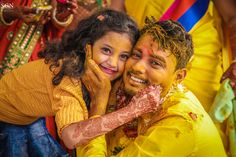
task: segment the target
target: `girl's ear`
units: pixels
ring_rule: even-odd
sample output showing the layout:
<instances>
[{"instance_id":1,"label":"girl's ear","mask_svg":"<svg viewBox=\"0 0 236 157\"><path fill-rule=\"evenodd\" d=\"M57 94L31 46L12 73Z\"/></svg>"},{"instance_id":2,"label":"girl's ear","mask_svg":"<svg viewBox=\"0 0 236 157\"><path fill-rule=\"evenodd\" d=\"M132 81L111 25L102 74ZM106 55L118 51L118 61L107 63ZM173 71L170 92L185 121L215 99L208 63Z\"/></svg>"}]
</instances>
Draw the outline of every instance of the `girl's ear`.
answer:
<instances>
[{"instance_id":1,"label":"girl's ear","mask_svg":"<svg viewBox=\"0 0 236 157\"><path fill-rule=\"evenodd\" d=\"M176 81L177 83L181 83L184 79L185 78L187 73L187 69L185 68L181 69L178 69L176 72Z\"/></svg>"}]
</instances>

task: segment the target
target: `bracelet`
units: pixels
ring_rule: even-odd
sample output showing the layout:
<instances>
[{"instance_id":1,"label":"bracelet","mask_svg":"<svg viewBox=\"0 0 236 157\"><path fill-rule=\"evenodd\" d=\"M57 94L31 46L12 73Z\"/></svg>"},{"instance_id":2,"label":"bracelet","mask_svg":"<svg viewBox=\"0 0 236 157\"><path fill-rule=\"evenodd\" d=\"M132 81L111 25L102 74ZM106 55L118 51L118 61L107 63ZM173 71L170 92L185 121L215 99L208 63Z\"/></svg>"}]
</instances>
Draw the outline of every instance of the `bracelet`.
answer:
<instances>
[{"instance_id":1,"label":"bracelet","mask_svg":"<svg viewBox=\"0 0 236 157\"><path fill-rule=\"evenodd\" d=\"M7 25L7 26L12 25L14 21L8 22L5 21L3 16L3 12L5 8L12 8L8 5L2 5L4 6L0 7L0 24Z\"/></svg>"},{"instance_id":2,"label":"bracelet","mask_svg":"<svg viewBox=\"0 0 236 157\"><path fill-rule=\"evenodd\" d=\"M90 119L100 117L102 116L100 115L94 115L90 117L88 118Z\"/></svg>"},{"instance_id":3,"label":"bracelet","mask_svg":"<svg viewBox=\"0 0 236 157\"><path fill-rule=\"evenodd\" d=\"M66 27L70 25L73 20L73 14L69 15L68 19L66 21L62 22L57 19L56 16L57 9L54 9L52 15L53 20L59 25L63 27Z\"/></svg>"}]
</instances>

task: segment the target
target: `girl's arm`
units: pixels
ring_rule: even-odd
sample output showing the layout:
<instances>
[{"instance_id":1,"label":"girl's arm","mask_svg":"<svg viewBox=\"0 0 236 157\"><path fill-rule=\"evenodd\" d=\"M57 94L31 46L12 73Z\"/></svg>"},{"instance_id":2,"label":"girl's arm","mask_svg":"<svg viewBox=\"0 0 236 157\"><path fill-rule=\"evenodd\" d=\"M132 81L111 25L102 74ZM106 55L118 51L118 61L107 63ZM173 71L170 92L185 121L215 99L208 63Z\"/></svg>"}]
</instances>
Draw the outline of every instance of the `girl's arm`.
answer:
<instances>
[{"instance_id":1,"label":"girl's arm","mask_svg":"<svg viewBox=\"0 0 236 157\"><path fill-rule=\"evenodd\" d=\"M75 147L86 143L92 139L100 135L106 134L108 132L122 125L143 114L147 113L152 112L160 108L160 87L158 86L150 86L144 90L133 97L131 101L127 106L116 111L108 114L93 118L88 119L77 123L72 124L65 128L62 132L62 138L66 146L71 149L75 148Z\"/></svg>"}]
</instances>

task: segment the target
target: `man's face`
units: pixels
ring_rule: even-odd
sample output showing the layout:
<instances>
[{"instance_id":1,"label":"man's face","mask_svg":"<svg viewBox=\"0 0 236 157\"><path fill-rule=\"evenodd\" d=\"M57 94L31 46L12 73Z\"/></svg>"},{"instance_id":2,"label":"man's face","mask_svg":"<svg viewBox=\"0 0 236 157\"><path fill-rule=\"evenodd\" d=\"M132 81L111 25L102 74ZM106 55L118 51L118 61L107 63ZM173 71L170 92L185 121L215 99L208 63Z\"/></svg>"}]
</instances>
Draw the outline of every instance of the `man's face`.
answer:
<instances>
[{"instance_id":1,"label":"man's face","mask_svg":"<svg viewBox=\"0 0 236 157\"><path fill-rule=\"evenodd\" d=\"M123 77L125 88L126 93L130 95L134 95L140 90L146 87L151 84L161 85L163 89L163 95L168 91L172 84L176 79L177 71L175 70L176 64L176 60L175 56L171 53L167 51L160 49L157 42L154 41L151 35L146 34L140 38L131 54L131 57L127 60Z\"/></svg>"}]
</instances>

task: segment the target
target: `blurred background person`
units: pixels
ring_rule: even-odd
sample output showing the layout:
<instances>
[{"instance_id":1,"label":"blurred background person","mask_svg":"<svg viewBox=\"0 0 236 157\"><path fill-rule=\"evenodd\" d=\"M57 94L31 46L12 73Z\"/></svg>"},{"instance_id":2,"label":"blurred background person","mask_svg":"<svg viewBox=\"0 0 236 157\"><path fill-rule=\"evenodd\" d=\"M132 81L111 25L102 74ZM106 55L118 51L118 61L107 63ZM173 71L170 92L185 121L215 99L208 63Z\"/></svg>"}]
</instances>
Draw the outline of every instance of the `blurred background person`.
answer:
<instances>
[{"instance_id":1,"label":"blurred background person","mask_svg":"<svg viewBox=\"0 0 236 157\"><path fill-rule=\"evenodd\" d=\"M60 38L66 27L70 25L74 17L77 12L77 4L76 0L71 0L65 5L59 3L55 0L44 0L40 1L34 0L1 0L0 3L0 70L0 77L5 74L17 67L31 61L38 59L38 52L44 48L46 42ZM53 117L46 118L47 127L52 135L56 140L57 136ZM27 130L35 132L35 128L39 128L44 129L45 125L45 119L43 118L32 124ZM18 129L16 127L11 129Z\"/></svg>"}]
</instances>

